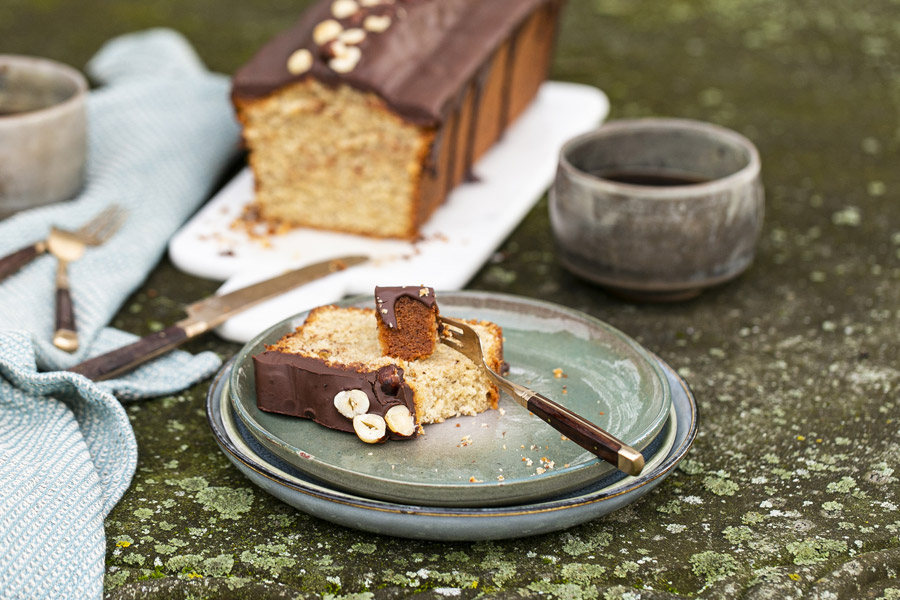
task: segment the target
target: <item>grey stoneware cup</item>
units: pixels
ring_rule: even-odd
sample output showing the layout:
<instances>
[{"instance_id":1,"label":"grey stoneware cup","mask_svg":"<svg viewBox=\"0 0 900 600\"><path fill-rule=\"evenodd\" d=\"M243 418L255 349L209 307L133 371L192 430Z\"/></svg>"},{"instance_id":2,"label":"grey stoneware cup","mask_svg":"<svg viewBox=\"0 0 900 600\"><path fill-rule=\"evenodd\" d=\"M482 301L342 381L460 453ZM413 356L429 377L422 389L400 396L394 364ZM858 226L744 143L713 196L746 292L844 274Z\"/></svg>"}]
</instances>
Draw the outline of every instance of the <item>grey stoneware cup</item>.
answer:
<instances>
[{"instance_id":1,"label":"grey stoneware cup","mask_svg":"<svg viewBox=\"0 0 900 600\"><path fill-rule=\"evenodd\" d=\"M18 211L68 199L81 188L87 151L85 103L88 85L83 75L75 69L52 60L36 57L0 54L0 220Z\"/></svg>"},{"instance_id":2,"label":"grey stoneware cup","mask_svg":"<svg viewBox=\"0 0 900 600\"><path fill-rule=\"evenodd\" d=\"M561 151L557 174L549 196L549 216L559 259L568 270L621 296L639 301L679 301L697 296L703 290L736 277L750 266L763 222L764 198L758 150L747 138L733 131L704 122L679 119L652 118L613 121L567 142Z\"/></svg>"}]
</instances>

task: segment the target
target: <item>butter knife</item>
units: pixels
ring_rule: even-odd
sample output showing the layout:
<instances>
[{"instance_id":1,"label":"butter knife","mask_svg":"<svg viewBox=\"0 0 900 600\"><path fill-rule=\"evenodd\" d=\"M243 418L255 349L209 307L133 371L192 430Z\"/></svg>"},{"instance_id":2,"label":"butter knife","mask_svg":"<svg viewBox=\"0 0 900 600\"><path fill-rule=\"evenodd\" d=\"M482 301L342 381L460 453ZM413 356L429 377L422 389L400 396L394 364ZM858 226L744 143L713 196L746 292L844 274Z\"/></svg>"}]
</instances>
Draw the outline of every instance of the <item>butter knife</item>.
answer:
<instances>
[{"instance_id":1,"label":"butter knife","mask_svg":"<svg viewBox=\"0 0 900 600\"><path fill-rule=\"evenodd\" d=\"M188 317L161 331L144 337L135 342L82 362L67 370L98 381L114 377L130 370L216 327L240 312L301 285L355 265L368 261L369 257L351 255L325 261L306 266L220 296L211 296L188 306L185 311Z\"/></svg>"}]
</instances>

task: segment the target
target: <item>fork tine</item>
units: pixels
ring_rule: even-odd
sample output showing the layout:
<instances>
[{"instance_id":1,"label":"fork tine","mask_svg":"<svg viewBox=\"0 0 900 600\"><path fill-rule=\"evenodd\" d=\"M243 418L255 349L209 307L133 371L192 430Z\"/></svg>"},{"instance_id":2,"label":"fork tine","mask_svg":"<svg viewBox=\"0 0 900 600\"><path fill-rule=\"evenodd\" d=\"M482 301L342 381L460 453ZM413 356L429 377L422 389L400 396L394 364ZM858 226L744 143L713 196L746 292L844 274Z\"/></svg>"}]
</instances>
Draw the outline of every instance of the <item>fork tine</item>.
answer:
<instances>
[{"instance_id":1,"label":"fork tine","mask_svg":"<svg viewBox=\"0 0 900 600\"><path fill-rule=\"evenodd\" d=\"M116 233L126 218L126 212L114 205L99 215L98 218L92 221L89 232L82 234L85 242L94 246L102 244Z\"/></svg>"},{"instance_id":2,"label":"fork tine","mask_svg":"<svg viewBox=\"0 0 900 600\"><path fill-rule=\"evenodd\" d=\"M110 205L102 211L83 224L76 232L79 236L90 236L94 234L98 227L120 210L117 205Z\"/></svg>"}]
</instances>

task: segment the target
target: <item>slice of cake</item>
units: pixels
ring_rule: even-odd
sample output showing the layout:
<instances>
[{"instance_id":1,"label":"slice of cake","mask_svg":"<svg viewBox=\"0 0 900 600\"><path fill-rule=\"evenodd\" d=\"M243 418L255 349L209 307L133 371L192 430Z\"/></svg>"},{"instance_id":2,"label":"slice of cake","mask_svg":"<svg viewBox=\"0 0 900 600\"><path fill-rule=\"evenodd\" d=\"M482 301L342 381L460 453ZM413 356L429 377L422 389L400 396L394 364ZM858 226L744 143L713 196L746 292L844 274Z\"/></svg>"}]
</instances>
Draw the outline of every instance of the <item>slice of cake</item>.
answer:
<instances>
[{"instance_id":1,"label":"slice of cake","mask_svg":"<svg viewBox=\"0 0 900 600\"><path fill-rule=\"evenodd\" d=\"M548 72L562 0L320 0L308 8L295 25L266 44L233 78L232 97L241 124L256 187L254 213L269 221L383 237L416 238L422 225L456 185L471 175L471 165L499 139L505 129L530 103Z\"/></svg>"},{"instance_id":2,"label":"slice of cake","mask_svg":"<svg viewBox=\"0 0 900 600\"><path fill-rule=\"evenodd\" d=\"M498 406L499 391L471 360L444 344L437 344L431 356L416 360L406 360L383 355L377 329L375 309L349 308L326 306L311 310L304 324L254 357L258 408L262 410L311 419L329 428L356 433L365 441L381 441L385 438L406 439L421 431L420 426L460 415L473 415ZM499 372L503 364L501 327L484 321L467 321L481 336L489 366Z\"/></svg>"},{"instance_id":3,"label":"slice of cake","mask_svg":"<svg viewBox=\"0 0 900 600\"><path fill-rule=\"evenodd\" d=\"M421 286L406 286L402 287L375 287L376 312L378 327L378 336L383 355L408 360L414 360L430 356L434 351L438 342L438 324L437 319L439 312L433 288Z\"/></svg>"}]
</instances>

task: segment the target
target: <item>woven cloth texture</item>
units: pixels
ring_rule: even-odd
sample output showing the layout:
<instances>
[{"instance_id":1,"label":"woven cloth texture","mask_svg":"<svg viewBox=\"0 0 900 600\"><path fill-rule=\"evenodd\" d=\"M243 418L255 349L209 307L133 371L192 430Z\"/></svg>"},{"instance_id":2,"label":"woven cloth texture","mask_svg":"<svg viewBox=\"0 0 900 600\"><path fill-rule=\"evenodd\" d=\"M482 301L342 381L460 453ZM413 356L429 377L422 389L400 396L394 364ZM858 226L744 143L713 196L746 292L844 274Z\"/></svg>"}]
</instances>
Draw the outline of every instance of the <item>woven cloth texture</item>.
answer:
<instances>
[{"instance_id":1,"label":"woven cloth texture","mask_svg":"<svg viewBox=\"0 0 900 600\"><path fill-rule=\"evenodd\" d=\"M122 402L174 393L205 379L217 370L222 362L214 353L171 352L118 379L96 383L61 369L135 340L136 336L107 326L129 295L139 287L164 253L169 239L207 197L238 148L239 132L228 97L228 78L208 71L184 37L170 29L155 29L114 38L102 47L85 69L95 85L87 100L88 156L83 189L71 200L16 214L0 223L0 256L47 237L51 227L76 228L113 203L125 210L128 218L105 244L90 249L68 269L81 349L72 355L53 347L56 260L44 254L0 283L0 598L102 598L105 547L104 518L128 488L137 463L137 445Z\"/></svg>"}]
</instances>

